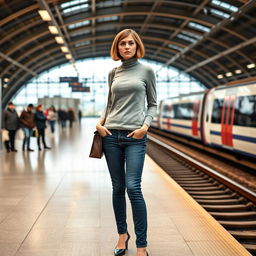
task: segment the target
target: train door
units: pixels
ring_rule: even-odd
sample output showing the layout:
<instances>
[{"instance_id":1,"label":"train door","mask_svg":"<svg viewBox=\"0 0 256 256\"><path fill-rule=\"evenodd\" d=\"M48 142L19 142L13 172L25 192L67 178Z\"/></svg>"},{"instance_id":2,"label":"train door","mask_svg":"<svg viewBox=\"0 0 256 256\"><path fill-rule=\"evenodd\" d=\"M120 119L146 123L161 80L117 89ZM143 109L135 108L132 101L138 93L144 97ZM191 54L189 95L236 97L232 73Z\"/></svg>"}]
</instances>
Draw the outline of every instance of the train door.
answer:
<instances>
[{"instance_id":1,"label":"train door","mask_svg":"<svg viewBox=\"0 0 256 256\"><path fill-rule=\"evenodd\" d=\"M233 147L233 125L234 121L235 101L235 96L233 95L231 96L225 96L222 108L221 119L221 141L222 145L227 145L225 146Z\"/></svg>"},{"instance_id":2,"label":"train door","mask_svg":"<svg viewBox=\"0 0 256 256\"><path fill-rule=\"evenodd\" d=\"M170 130L171 126L171 115L172 105L170 104L168 104L167 114L166 125L166 129L169 130Z\"/></svg>"},{"instance_id":3,"label":"train door","mask_svg":"<svg viewBox=\"0 0 256 256\"><path fill-rule=\"evenodd\" d=\"M198 136L198 117L200 102L200 100L196 100L193 104L192 115L192 135L194 136Z\"/></svg>"}]
</instances>

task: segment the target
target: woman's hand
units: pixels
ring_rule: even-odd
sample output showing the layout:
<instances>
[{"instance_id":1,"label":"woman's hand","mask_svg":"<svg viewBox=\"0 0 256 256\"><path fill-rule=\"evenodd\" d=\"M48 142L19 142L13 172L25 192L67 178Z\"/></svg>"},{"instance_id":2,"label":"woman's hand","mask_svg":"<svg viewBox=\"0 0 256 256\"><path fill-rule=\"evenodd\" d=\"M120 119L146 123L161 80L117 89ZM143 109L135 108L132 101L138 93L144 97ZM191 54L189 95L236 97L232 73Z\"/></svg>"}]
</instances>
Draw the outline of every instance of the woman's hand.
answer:
<instances>
[{"instance_id":1,"label":"woman's hand","mask_svg":"<svg viewBox=\"0 0 256 256\"><path fill-rule=\"evenodd\" d=\"M135 130L128 134L127 137L131 137L137 139L142 139L144 137L148 130L148 126L145 124L140 128Z\"/></svg>"},{"instance_id":2,"label":"woman's hand","mask_svg":"<svg viewBox=\"0 0 256 256\"><path fill-rule=\"evenodd\" d=\"M99 133L102 137L105 137L107 134L112 135L112 134L107 128L103 126L99 123L96 125L96 128Z\"/></svg>"}]
</instances>

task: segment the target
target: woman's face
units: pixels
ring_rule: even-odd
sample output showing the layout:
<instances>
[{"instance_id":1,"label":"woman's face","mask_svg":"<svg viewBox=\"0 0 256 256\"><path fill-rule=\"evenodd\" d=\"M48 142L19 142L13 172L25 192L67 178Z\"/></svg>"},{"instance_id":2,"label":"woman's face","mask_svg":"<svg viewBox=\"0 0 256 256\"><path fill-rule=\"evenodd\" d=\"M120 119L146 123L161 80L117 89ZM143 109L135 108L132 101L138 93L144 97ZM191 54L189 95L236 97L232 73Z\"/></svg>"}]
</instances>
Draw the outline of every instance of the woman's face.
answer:
<instances>
[{"instance_id":1,"label":"woman's face","mask_svg":"<svg viewBox=\"0 0 256 256\"><path fill-rule=\"evenodd\" d=\"M118 44L118 49L119 53L123 60L127 60L133 57L136 53L137 46L135 41L132 36L133 35L130 35L125 38L121 40L120 41Z\"/></svg>"}]
</instances>

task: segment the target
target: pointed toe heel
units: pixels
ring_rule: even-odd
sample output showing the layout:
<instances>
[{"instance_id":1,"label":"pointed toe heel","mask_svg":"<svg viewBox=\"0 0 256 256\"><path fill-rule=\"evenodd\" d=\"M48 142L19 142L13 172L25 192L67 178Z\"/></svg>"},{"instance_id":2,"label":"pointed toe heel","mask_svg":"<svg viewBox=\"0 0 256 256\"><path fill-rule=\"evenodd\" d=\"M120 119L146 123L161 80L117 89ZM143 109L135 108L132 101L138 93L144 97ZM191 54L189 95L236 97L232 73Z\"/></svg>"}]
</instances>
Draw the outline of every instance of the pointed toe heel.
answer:
<instances>
[{"instance_id":1,"label":"pointed toe heel","mask_svg":"<svg viewBox=\"0 0 256 256\"><path fill-rule=\"evenodd\" d=\"M130 238L130 236L128 232L127 233L128 237L126 241L125 242L125 248L123 249L116 249L118 248L114 249L114 255L117 256L125 255L126 251L127 249L128 251L128 242Z\"/></svg>"}]
</instances>

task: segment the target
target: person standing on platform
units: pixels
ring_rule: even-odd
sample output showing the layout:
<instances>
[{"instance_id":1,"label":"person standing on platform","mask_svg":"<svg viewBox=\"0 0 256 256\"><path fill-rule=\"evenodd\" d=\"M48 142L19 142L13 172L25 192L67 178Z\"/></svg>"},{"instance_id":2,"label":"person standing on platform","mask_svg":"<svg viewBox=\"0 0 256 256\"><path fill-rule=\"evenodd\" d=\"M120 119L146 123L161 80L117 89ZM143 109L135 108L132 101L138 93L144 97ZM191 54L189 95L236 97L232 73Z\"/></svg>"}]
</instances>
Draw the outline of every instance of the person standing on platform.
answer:
<instances>
[{"instance_id":1,"label":"person standing on platform","mask_svg":"<svg viewBox=\"0 0 256 256\"><path fill-rule=\"evenodd\" d=\"M47 113L47 117L51 130L52 133L56 132L55 131L55 126L57 118L56 110L55 109L53 105L48 109Z\"/></svg>"},{"instance_id":2,"label":"person standing on platform","mask_svg":"<svg viewBox=\"0 0 256 256\"><path fill-rule=\"evenodd\" d=\"M111 178L113 191L113 206L119 239L114 250L114 255L124 255L128 247L128 240L131 239L127 229L126 212L126 203L125 194L126 188L131 204L136 237L136 245L137 249L136 256L144 256L148 255L146 250L147 244L147 214L146 205L141 190L141 180L146 149L147 131L157 110L155 76L154 71L150 67L139 62L138 59L143 57L145 52L143 44L138 34L134 30L126 29L117 34L112 44L111 51L112 60L122 60L122 65L110 71L109 76L109 86L111 86L111 98L110 103L101 116L95 128L103 138L103 149L107 163ZM145 99L147 99L147 108L144 114L145 106ZM107 119L103 119L107 110Z\"/></svg>"},{"instance_id":3,"label":"person standing on platform","mask_svg":"<svg viewBox=\"0 0 256 256\"><path fill-rule=\"evenodd\" d=\"M45 137L46 121L47 119L43 111L43 107L40 103L36 108L35 119L36 126L38 130L38 135L37 140L38 150L41 151L40 140L40 138L42 138L43 146L44 144L44 149L49 149L51 148L47 146L45 141Z\"/></svg>"},{"instance_id":4,"label":"person standing on platform","mask_svg":"<svg viewBox=\"0 0 256 256\"><path fill-rule=\"evenodd\" d=\"M24 152L27 145L27 151L34 151L34 150L30 148L30 140L32 133L32 131L35 126L34 116L33 109L34 111L34 106L33 104L29 104L27 107L27 109L22 112L20 116L20 123L24 133L24 136L22 149Z\"/></svg>"},{"instance_id":5,"label":"person standing on platform","mask_svg":"<svg viewBox=\"0 0 256 256\"><path fill-rule=\"evenodd\" d=\"M66 127L67 113L65 110L61 109L59 109L58 112L58 117L61 124L62 129L65 129Z\"/></svg>"},{"instance_id":6,"label":"person standing on platform","mask_svg":"<svg viewBox=\"0 0 256 256\"><path fill-rule=\"evenodd\" d=\"M7 109L3 111L2 122L2 129L8 131L9 140L7 140L5 141L5 145L7 152L13 151L11 152L17 152L17 150L15 147L15 139L16 131L18 130L19 126L19 117L15 109L15 107L13 103L9 101Z\"/></svg>"},{"instance_id":7,"label":"person standing on platform","mask_svg":"<svg viewBox=\"0 0 256 256\"><path fill-rule=\"evenodd\" d=\"M82 112L79 108L78 113L79 124L81 124L82 114Z\"/></svg>"},{"instance_id":8,"label":"person standing on platform","mask_svg":"<svg viewBox=\"0 0 256 256\"><path fill-rule=\"evenodd\" d=\"M75 114L73 109L71 108L68 109L68 113L69 127L72 128L73 127L73 123L75 120Z\"/></svg>"}]
</instances>

